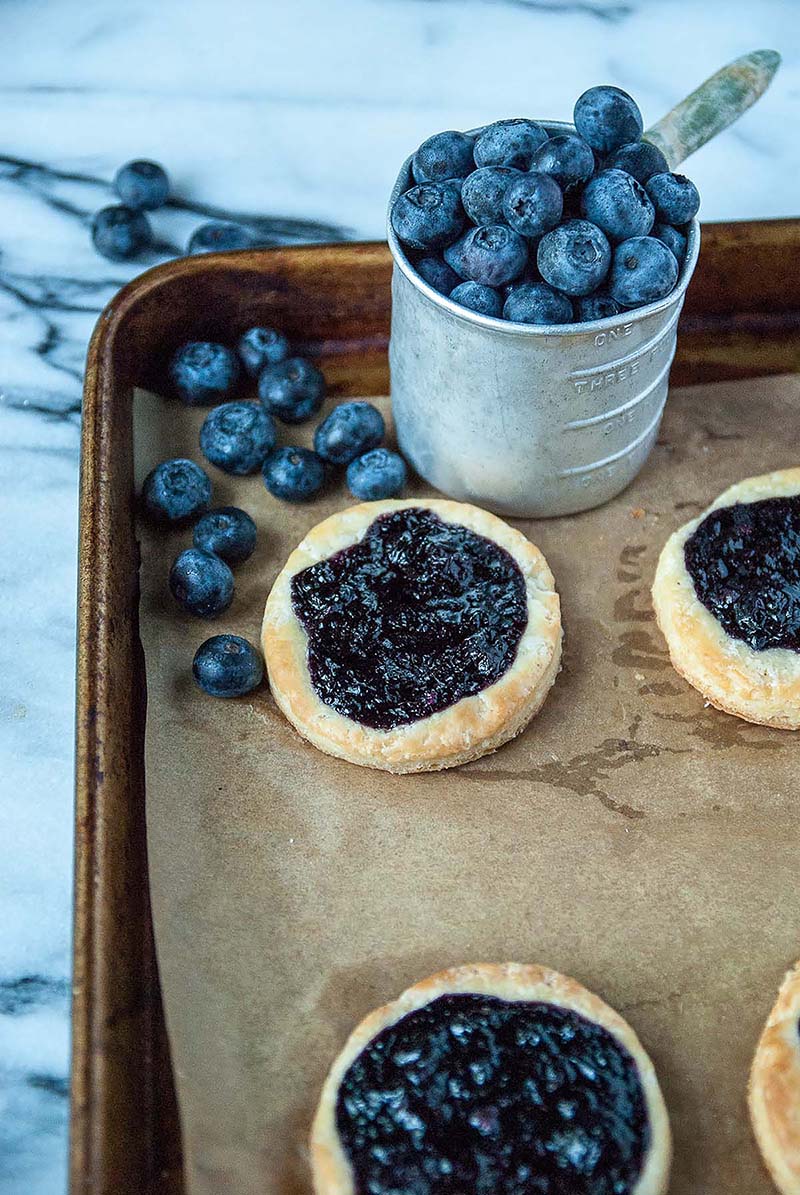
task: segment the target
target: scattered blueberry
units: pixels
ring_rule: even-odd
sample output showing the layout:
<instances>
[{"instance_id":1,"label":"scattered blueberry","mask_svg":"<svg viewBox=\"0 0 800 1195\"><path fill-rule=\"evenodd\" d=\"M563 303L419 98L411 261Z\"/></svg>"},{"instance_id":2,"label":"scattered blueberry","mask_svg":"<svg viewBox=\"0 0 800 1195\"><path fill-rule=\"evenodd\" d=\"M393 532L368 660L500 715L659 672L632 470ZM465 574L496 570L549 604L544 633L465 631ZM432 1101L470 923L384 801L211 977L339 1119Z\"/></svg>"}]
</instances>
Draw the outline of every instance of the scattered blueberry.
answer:
<instances>
[{"instance_id":1,"label":"scattered blueberry","mask_svg":"<svg viewBox=\"0 0 800 1195\"><path fill-rule=\"evenodd\" d=\"M667 171L651 176L646 185L646 190L653 203L657 217L660 222L681 225L690 221L696 215L700 205L700 197L696 187L687 177Z\"/></svg>"},{"instance_id":2,"label":"scattered blueberry","mask_svg":"<svg viewBox=\"0 0 800 1195\"><path fill-rule=\"evenodd\" d=\"M237 507L229 506L211 510L201 516L194 528L193 541L195 547L217 555L229 565L242 563L251 556L256 544L257 532L256 524L249 514Z\"/></svg>"},{"instance_id":3,"label":"scattered blueberry","mask_svg":"<svg viewBox=\"0 0 800 1195\"><path fill-rule=\"evenodd\" d=\"M339 404L316 429L314 437L314 449L323 460L333 465L347 465L356 457L378 446L384 437L385 429L383 417L376 407L366 401L352 401Z\"/></svg>"},{"instance_id":4,"label":"scattered blueberry","mask_svg":"<svg viewBox=\"0 0 800 1195\"><path fill-rule=\"evenodd\" d=\"M415 268L422 278L437 291L443 294L448 294L460 281L459 277L441 257L432 255L425 255L415 262Z\"/></svg>"},{"instance_id":5,"label":"scattered blueberry","mask_svg":"<svg viewBox=\"0 0 800 1195\"><path fill-rule=\"evenodd\" d=\"M574 306L576 320L580 322L592 321L618 315L623 311L619 303L604 291L598 291L590 295L575 297Z\"/></svg>"},{"instance_id":6,"label":"scattered blueberry","mask_svg":"<svg viewBox=\"0 0 800 1195\"><path fill-rule=\"evenodd\" d=\"M627 143L638 140L641 136L643 129L642 117L638 107L630 95L617 87L601 85L591 88L582 94L576 102L574 110L574 122L577 132L592 148L602 154L607 154Z\"/></svg>"},{"instance_id":7,"label":"scattered blueberry","mask_svg":"<svg viewBox=\"0 0 800 1195\"><path fill-rule=\"evenodd\" d=\"M266 488L275 497L292 502L302 502L313 498L321 489L325 479L325 470L323 461L316 452L300 447L289 446L277 449L266 459L262 467L262 474Z\"/></svg>"},{"instance_id":8,"label":"scattered blueberry","mask_svg":"<svg viewBox=\"0 0 800 1195\"><path fill-rule=\"evenodd\" d=\"M187 247L187 254L194 255L202 253L232 251L254 248L258 246L260 242L253 232L239 224L223 221L211 221L201 225L191 234Z\"/></svg>"},{"instance_id":9,"label":"scattered blueberry","mask_svg":"<svg viewBox=\"0 0 800 1195\"><path fill-rule=\"evenodd\" d=\"M237 358L228 348L215 342L195 341L184 345L174 354L169 367L170 376L180 398L188 405L211 405L229 397L238 383L240 372Z\"/></svg>"},{"instance_id":10,"label":"scattered blueberry","mask_svg":"<svg viewBox=\"0 0 800 1195\"><path fill-rule=\"evenodd\" d=\"M169 194L169 181L166 171L158 163L148 160L134 160L124 165L117 171L114 181L114 188L123 203L134 209L156 210L165 203Z\"/></svg>"},{"instance_id":11,"label":"scattered blueberry","mask_svg":"<svg viewBox=\"0 0 800 1195\"><path fill-rule=\"evenodd\" d=\"M192 670L195 681L204 692L213 697L226 698L242 696L256 689L263 679L263 662L256 649L244 638L229 633L208 638L198 649L193 659Z\"/></svg>"},{"instance_id":12,"label":"scattered blueberry","mask_svg":"<svg viewBox=\"0 0 800 1195\"><path fill-rule=\"evenodd\" d=\"M402 457L398 454L384 448L377 448L355 459L348 465L346 477L348 487L353 496L362 500L370 501L394 497L400 492L406 483L407 475L406 465Z\"/></svg>"},{"instance_id":13,"label":"scattered blueberry","mask_svg":"<svg viewBox=\"0 0 800 1195\"><path fill-rule=\"evenodd\" d=\"M452 290L450 298L461 305L481 314L498 318L502 315L503 305L502 299L498 291L489 286L470 281L461 283Z\"/></svg>"},{"instance_id":14,"label":"scattered blueberry","mask_svg":"<svg viewBox=\"0 0 800 1195\"><path fill-rule=\"evenodd\" d=\"M193 461L181 457L160 463L148 474L143 483L141 493L144 510L154 522L179 524L184 523L207 509L212 497L212 484L204 470Z\"/></svg>"},{"instance_id":15,"label":"scattered blueberry","mask_svg":"<svg viewBox=\"0 0 800 1195\"><path fill-rule=\"evenodd\" d=\"M325 379L320 370L308 360L297 356L266 367L261 373L258 384L259 397L268 411L284 422L290 424L299 424L316 414L322 405L326 390Z\"/></svg>"},{"instance_id":16,"label":"scattered blueberry","mask_svg":"<svg viewBox=\"0 0 800 1195\"><path fill-rule=\"evenodd\" d=\"M233 475L244 476L255 472L276 444L276 432L273 420L260 402L239 401L223 404L213 409L205 419L200 432L200 447L205 457L213 464Z\"/></svg>"},{"instance_id":17,"label":"scattered blueberry","mask_svg":"<svg viewBox=\"0 0 800 1195\"><path fill-rule=\"evenodd\" d=\"M411 248L424 249L441 248L453 242L459 235L464 225L465 218L459 191L446 183L423 183L412 188L397 198L391 212L392 227L400 240Z\"/></svg>"},{"instance_id":18,"label":"scattered blueberry","mask_svg":"<svg viewBox=\"0 0 800 1195\"><path fill-rule=\"evenodd\" d=\"M624 307L631 308L654 302L668 295L674 287L678 277L678 265L674 255L662 241L651 236L631 238L616 247L609 276L609 290L614 299Z\"/></svg>"},{"instance_id":19,"label":"scattered blueberry","mask_svg":"<svg viewBox=\"0 0 800 1195\"><path fill-rule=\"evenodd\" d=\"M544 236L538 245L537 256L538 267L543 279L556 289L572 296L588 295L603 282L608 272L611 261L611 249L605 234L595 225L586 220L575 219L566 222Z\"/></svg>"},{"instance_id":20,"label":"scattered blueberry","mask_svg":"<svg viewBox=\"0 0 800 1195\"><path fill-rule=\"evenodd\" d=\"M231 604L234 590L234 579L230 568L221 558L210 552L193 547L182 552L173 563L169 576L169 586L175 600L187 612L203 618L214 618L226 610Z\"/></svg>"},{"instance_id":21,"label":"scattered blueberry","mask_svg":"<svg viewBox=\"0 0 800 1195\"><path fill-rule=\"evenodd\" d=\"M121 204L108 206L95 213L92 219L91 232L93 244L99 253L110 260L127 260L135 257L153 244L153 233L149 222L143 211Z\"/></svg>"},{"instance_id":22,"label":"scattered blueberry","mask_svg":"<svg viewBox=\"0 0 800 1195\"><path fill-rule=\"evenodd\" d=\"M528 261L528 248L523 236L505 225L488 225L472 229L444 251L445 260L462 279L496 287L511 281L522 273Z\"/></svg>"},{"instance_id":23,"label":"scattered blueberry","mask_svg":"<svg viewBox=\"0 0 800 1195\"><path fill-rule=\"evenodd\" d=\"M506 319L517 322L548 325L572 323L574 318L572 304L569 298L544 282L527 282L513 288L506 299L503 309L503 315Z\"/></svg>"},{"instance_id":24,"label":"scattered blueberry","mask_svg":"<svg viewBox=\"0 0 800 1195\"><path fill-rule=\"evenodd\" d=\"M439 182L458 177L465 176L474 169L473 150L474 143L473 138L461 132L450 130L433 135L420 145L412 159L412 173L416 183Z\"/></svg>"},{"instance_id":25,"label":"scattered blueberry","mask_svg":"<svg viewBox=\"0 0 800 1195\"><path fill-rule=\"evenodd\" d=\"M551 175L565 193L580 187L590 178L595 168L594 154L590 146L580 137L575 134L564 134L550 138L534 153L531 170Z\"/></svg>"},{"instance_id":26,"label":"scattered blueberry","mask_svg":"<svg viewBox=\"0 0 800 1195\"><path fill-rule=\"evenodd\" d=\"M537 237L553 228L561 219L563 208L563 197L559 185L550 175L537 172L528 172L512 182L506 192L502 210L508 223L515 231L526 237Z\"/></svg>"},{"instance_id":27,"label":"scattered blueberry","mask_svg":"<svg viewBox=\"0 0 800 1195\"><path fill-rule=\"evenodd\" d=\"M669 167L666 158L660 149L648 141L643 140L628 143L619 147L604 161L604 168L618 168L632 175L639 183L644 184L653 174L668 171Z\"/></svg>"},{"instance_id":28,"label":"scattered blueberry","mask_svg":"<svg viewBox=\"0 0 800 1195\"><path fill-rule=\"evenodd\" d=\"M610 240L619 241L649 234L655 218L654 208L644 188L633 176L620 169L606 169L591 179L583 191L581 209L583 216L604 231Z\"/></svg>"},{"instance_id":29,"label":"scattered blueberry","mask_svg":"<svg viewBox=\"0 0 800 1195\"><path fill-rule=\"evenodd\" d=\"M679 265L683 263L687 247L687 237L679 230L671 225L657 222L653 227L651 235L662 241L673 253Z\"/></svg>"},{"instance_id":30,"label":"scattered blueberry","mask_svg":"<svg viewBox=\"0 0 800 1195\"><path fill-rule=\"evenodd\" d=\"M274 328L266 327L251 327L240 337L237 347L239 354L249 377L257 377L264 367L285 360L289 353L289 342L286 336Z\"/></svg>"},{"instance_id":31,"label":"scattered blueberry","mask_svg":"<svg viewBox=\"0 0 800 1195\"><path fill-rule=\"evenodd\" d=\"M540 124L531 120L519 118L498 121L488 125L476 140L474 148L474 159L477 166L509 166L526 171L530 169L534 153L548 138L548 134Z\"/></svg>"},{"instance_id":32,"label":"scattered blueberry","mask_svg":"<svg viewBox=\"0 0 800 1195\"><path fill-rule=\"evenodd\" d=\"M523 172L512 167L500 166L486 166L475 170L466 178L462 187L462 203L467 216L476 225L504 223L503 202L507 189L512 182L524 177Z\"/></svg>"}]
</instances>

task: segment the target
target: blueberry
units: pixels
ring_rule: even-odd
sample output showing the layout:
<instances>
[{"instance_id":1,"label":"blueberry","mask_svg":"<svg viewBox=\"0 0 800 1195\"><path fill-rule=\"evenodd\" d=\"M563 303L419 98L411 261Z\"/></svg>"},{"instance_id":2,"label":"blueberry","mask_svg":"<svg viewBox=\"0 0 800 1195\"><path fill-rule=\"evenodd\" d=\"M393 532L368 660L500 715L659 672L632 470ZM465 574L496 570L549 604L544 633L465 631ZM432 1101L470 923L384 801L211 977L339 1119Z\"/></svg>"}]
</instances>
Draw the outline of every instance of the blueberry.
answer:
<instances>
[{"instance_id":1,"label":"blueberry","mask_svg":"<svg viewBox=\"0 0 800 1195\"><path fill-rule=\"evenodd\" d=\"M273 420L261 403L250 401L240 401L220 405L209 413L201 428L199 442L204 456L213 464L233 475L244 476L255 472L276 444L276 432Z\"/></svg>"},{"instance_id":2,"label":"blueberry","mask_svg":"<svg viewBox=\"0 0 800 1195\"><path fill-rule=\"evenodd\" d=\"M423 183L412 188L397 198L391 210L391 224L398 238L409 247L420 249L436 249L452 243L458 236L464 225L465 219L459 189L447 183Z\"/></svg>"},{"instance_id":3,"label":"blueberry","mask_svg":"<svg viewBox=\"0 0 800 1195\"><path fill-rule=\"evenodd\" d=\"M646 236L651 230L655 217L654 208L644 188L633 176L620 169L615 168L602 171L589 181L582 194L581 210L584 217L602 229L612 241L621 241L636 236Z\"/></svg>"},{"instance_id":4,"label":"blueberry","mask_svg":"<svg viewBox=\"0 0 800 1195\"><path fill-rule=\"evenodd\" d=\"M193 461L181 457L160 463L148 474L143 483L141 493L144 510L154 522L181 524L207 509L212 495L212 484L204 470Z\"/></svg>"},{"instance_id":5,"label":"blueberry","mask_svg":"<svg viewBox=\"0 0 800 1195\"><path fill-rule=\"evenodd\" d=\"M462 279L496 287L511 281L522 273L528 262L528 247L523 237L512 229L504 225L488 225L472 229L445 251L445 259Z\"/></svg>"},{"instance_id":6,"label":"blueberry","mask_svg":"<svg viewBox=\"0 0 800 1195\"><path fill-rule=\"evenodd\" d=\"M549 175L531 171L511 183L505 195L503 209L506 220L515 231L526 237L538 237L555 226L561 218L563 207L563 196L558 183Z\"/></svg>"},{"instance_id":7,"label":"blueberry","mask_svg":"<svg viewBox=\"0 0 800 1195\"><path fill-rule=\"evenodd\" d=\"M335 465L347 465L357 456L378 446L384 437L385 427L382 415L372 404L364 401L350 401L338 405L317 428L314 437L314 449L323 460Z\"/></svg>"},{"instance_id":8,"label":"blueberry","mask_svg":"<svg viewBox=\"0 0 800 1195\"><path fill-rule=\"evenodd\" d=\"M118 261L127 260L135 257L153 244L153 236L150 224L143 212L125 205L111 205L100 210L93 216L91 226L91 237L96 250L107 259Z\"/></svg>"},{"instance_id":9,"label":"blueberry","mask_svg":"<svg viewBox=\"0 0 800 1195\"><path fill-rule=\"evenodd\" d=\"M586 322L601 319L620 314L622 309L619 303L604 291L598 291L590 295L577 297L574 302L574 308L576 322Z\"/></svg>"},{"instance_id":10,"label":"blueberry","mask_svg":"<svg viewBox=\"0 0 800 1195\"><path fill-rule=\"evenodd\" d=\"M193 547L182 552L173 563L169 576L169 587L177 603L187 612L203 618L215 618L231 605L234 589L234 579L230 568L218 555Z\"/></svg>"},{"instance_id":11,"label":"blueberry","mask_svg":"<svg viewBox=\"0 0 800 1195\"><path fill-rule=\"evenodd\" d=\"M322 487L325 477L324 463L317 453L301 447L288 446L275 450L265 461L262 467L262 474L266 488L275 497L292 502L302 502L313 498Z\"/></svg>"},{"instance_id":12,"label":"blueberry","mask_svg":"<svg viewBox=\"0 0 800 1195\"><path fill-rule=\"evenodd\" d=\"M239 355L249 376L256 378L264 367L285 360L289 353L289 342L286 336L274 328L257 326L249 329L240 337L237 347Z\"/></svg>"},{"instance_id":13,"label":"blueberry","mask_svg":"<svg viewBox=\"0 0 800 1195\"><path fill-rule=\"evenodd\" d=\"M526 171L530 169L534 153L548 138L548 134L540 124L531 120L519 118L495 122L487 126L477 138L474 149L474 159L477 166L510 166Z\"/></svg>"},{"instance_id":14,"label":"blueberry","mask_svg":"<svg viewBox=\"0 0 800 1195\"><path fill-rule=\"evenodd\" d=\"M427 255L416 260L415 267L418 273L429 285L442 294L448 294L459 283L459 278L452 269L440 256Z\"/></svg>"},{"instance_id":15,"label":"blueberry","mask_svg":"<svg viewBox=\"0 0 800 1195\"><path fill-rule=\"evenodd\" d=\"M462 189L462 204L469 219L477 225L504 223L503 202L507 189L512 182L524 177L523 172L512 167L498 166L486 166L475 170L465 179Z\"/></svg>"},{"instance_id":16,"label":"blueberry","mask_svg":"<svg viewBox=\"0 0 800 1195\"><path fill-rule=\"evenodd\" d=\"M156 210L165 203L169 194L169 179L163 167L154 161L146 160L134 160L119 168L114 180L114 187L123 204L136 209Z\"/></svg>"},{"instance_id":17,"label":"blueberry","mask_svg":"<svg viewBox=\"0 0 800 1195\"><path fill-rule=\"evenodd\" d=\"M550 325L573 323L573 309L570 299L544 282L528 282L514 287L506 299L503 309L503 315L506 319L516 322Z\"/></svg>"},{"instance_id":18,"label":"blueberry","mask_svg":"<svg viewBox=\"0 0 800 1195\"><path fill-rule=\"evenodd\" d=\"M591 176L595 168L594 154L590 146L580 137L574 134L563 134L549 139L534 153L531 170L551 175L565 193L581 187Z\"/></svg>"},{"instance_id":19,"label":"blueberry","mask_svg":"<svg viewBox=\"0 0 800 1195\"><path fill-rule=\"evenodd\" d=\"M348 488L354 497L367 501L377 500L394 497L400 492L406 483L407 473L406 465L401 455L383 448L377 448L353 460L348 466L346 476Z\"/></svg>"},{"instance_id":20,"label":"blueberry","mask_svg":"<svg viewBox=\"0 0 800 1195\"><path fill-rule=\"evenodd\" d=\"M195 681L204 692L213 697L226 698L242 696L256 689L263 679L263 662L256 649L244 638L229 633L208 638L198 649L193 659L192 670Z\"/></svg>"},{"instance_id":21,"label":"blueberry","mask_svg":"<svg viewBox=\"0 0 800 1195\"><path fill-rule=\"evenodd\" d=\"M238 383L240 372L237 358L226 346L213 342L197 341L185 344L174 354L169 367L170 377L180 398L188 405L211 405L229 397Z\"/></svg>"},{"instance_id":22,"label":"blueberry","mask_svg":"<svg viewBox=\"0 0 800 1195\"><path fill-rule=\"evenodd\" d=\"M537 266L544 280L557 289L573 297L592 293L604 280L611 264L611 249L605 234L594 224L582 219L575 219L566 222L544 236L537 247Z\"/></svg>"},{"instance_id":23,"label":"blueberry","mask_svg":"<svg viewBox=\"0 0 800 1195\"><path fill-rule=\"evenodd\" d=\"M498 291L491 287L470 281L461 283L452 290L449 298L463 306L486 316L501 317L503 305L502 299Z\"/></svg>"},{"instance_id":24,"label":"blueberry","mask_svg":"<svg viewBox=\"0 0 800 1195\"><path fill-rule=\"evenodd\" d=\"M202 253L232 251L254 248L258 246L260 242L253 232L241 225L233 222L219 221L211 221L201 225L192 233L187 246L187 254L194 255Z\"/></svg>"},{"instance_id":25,"label":"blueberry","mask_svg":"<svg viewBox=\"0 0 800 1195\"><path fill-rule=\"evenodd\" d=\"M446 131L431 136L419 146L412 160L412 173L416 183L439 182L458 177L466 176L474 168L473 153L473 138L461 132L455 131Z\"/></svg>"},{"instance_id":26,"label":"blueberry","mask_svg":"<svg viewBox=\"0 0 800 1195\"><path fill-rule=\"evenodd\" d=\"M290 424L299 424L313 416L320 408L325 397L326 387L324 376L316 366L304 358L294 357L266 367L261 373L258 384L259 397L268 411L284 422Z\"/></svg>"},{"instance_id":27,"label":"blueberry","mask_svg":"<svg viewBox=\"0 0 800 1195\"><path fill-rule=\"evenodd\" d=\"M667 160L661 150L648 141L635 141L618 147L604 162L604 168L616 168L626 171L643 184L654 174L669 170Z\"/></svg>"},{"instance_id":28,"label":"blueberry","mask_svg":"<svg viewBox=\"0 0 800 1195\"><path fill-rule=\"evenodd\" d=\"M627 143L638 140L641 136L643 128L642 116L636 103L628 93L614 86L601 85L592 88L583 93L576 102L574 110L574 123L577 131L592 148L602 154L607 154Z\"/></svg>"},{"instance_id":29,"label":"blueberry","mask_svg":"<svg viewBox=\"0 0 800 1195\"><path fill-rule=\"evenodd\" d=\"M657 217L660 222L681 225L690 221L697 214L700 204L700 197L697 188L687 177L667 171L651 176L646 185L647 192L653 203Z\"/></svg>"},{"instance_id":30,"label":"blueberry","mask_svg":"<svg viewBox=\"0 0 800 1195\"><path fill-rule=\"evenodd\" d=\"M687 246L687 237L680 231L671 225L657 222L653 227L651 235L662 241L673 253L679 265L683 263Z\"/></svg>"},{"instance_id":31,"label":"blueberry","mask_svg":"<svg viewBox=\"0 0 800 1195\"><path fill-rule=\"evenodd\" d=\"M210 510L200 518L194 527L193 542L195 547L217 555L229 565L239 564L249 558L254 550L257 536L256 524L249 514L237 507L229 506Z\"/></svg>"},{"instance_id":32,"label":"blueberry","mask_svg":"<svg viewBox=\"0 0 800 1195\"><path fill-rule=\"evenodd\" d=\"M654 302L668 295L674 287L678 277L678 265L674 255L661 240L649 236L633 238L623 242L616 247L609 276L609 289L612 296L624 307L631 308Z\"/></svg>"}]
</instances>

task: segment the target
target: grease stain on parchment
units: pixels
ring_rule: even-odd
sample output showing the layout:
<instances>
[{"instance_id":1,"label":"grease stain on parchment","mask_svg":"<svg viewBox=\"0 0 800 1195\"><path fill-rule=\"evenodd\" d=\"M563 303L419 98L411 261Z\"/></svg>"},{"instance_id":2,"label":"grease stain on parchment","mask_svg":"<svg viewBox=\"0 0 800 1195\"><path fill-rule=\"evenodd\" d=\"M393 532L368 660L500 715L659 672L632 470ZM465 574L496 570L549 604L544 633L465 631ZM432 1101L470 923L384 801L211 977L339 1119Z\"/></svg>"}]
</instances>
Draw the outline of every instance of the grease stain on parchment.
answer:
<instances>
[{"instance_id":1,"label":"grease stain on parchment","mask_svg":"<svg viewBox=\"0 0 800 1195\"><path fill-rule=\"evenodd\" d=\"M593 796L608 810L629 819L639 820L645 817L645 811L613 797L600 785L616 771L647 759L659 757L662 753L683 754L687 749L669 748L656 743L640 741L637 736L641 723L641 716L637 715L629 725L627 737L608 737L589 750L564 760L555 758L545 763L519 771L500 769L485 770L469 765L461 769L461 776L468 780L475 780L485 783L505 783L526 780L570 792L577 796Z\"/></svg>"}]
</instances>

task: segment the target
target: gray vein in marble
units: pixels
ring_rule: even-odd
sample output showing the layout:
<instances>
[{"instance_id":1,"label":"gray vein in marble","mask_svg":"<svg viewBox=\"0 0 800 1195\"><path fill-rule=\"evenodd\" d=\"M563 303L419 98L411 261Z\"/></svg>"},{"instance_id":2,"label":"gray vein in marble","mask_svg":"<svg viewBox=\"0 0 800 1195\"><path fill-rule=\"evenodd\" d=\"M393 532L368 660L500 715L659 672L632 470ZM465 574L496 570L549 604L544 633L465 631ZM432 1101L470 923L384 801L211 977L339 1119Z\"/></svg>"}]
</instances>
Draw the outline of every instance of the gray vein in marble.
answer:
<instances>
[{"instance_id":1,"label":"gray vein in marble","mask_svg":"<svg viewBox=\"0 0 800 1195\"><path fill-rule=\"evenodd\" d=\"M169 199L162 210L184 212L207 219L231 221L245 225L262 236L265 246L292 242L315 243L346 240L352 237L352 231L331 223L232 210L174 196ZM61 182L73 182L111 190L108 181L85 173L63 170L32 161L0 154L0 178L7 177L35 192L48 205L61 212L88 221L97 207L96 203L80 206L54 193L54 187ZM120 202L112 192L108 199L109 203Z\"/></svg>"},{"instance_id":2,"label":"gray vein in marble","mask_svg":"<svg viewBox=\"0 0 800 1195\"><path fill-rule=\"evenodd\" d=\"M635 12L635 5L624 1L612 2L605 0L474 0L484 6L488 3L524 9L533 12L548 14L590 16L605 22L619 23ZM424 2L433 4L448 2L448 0L424 0Z\"/></svg>"}]
</instances>

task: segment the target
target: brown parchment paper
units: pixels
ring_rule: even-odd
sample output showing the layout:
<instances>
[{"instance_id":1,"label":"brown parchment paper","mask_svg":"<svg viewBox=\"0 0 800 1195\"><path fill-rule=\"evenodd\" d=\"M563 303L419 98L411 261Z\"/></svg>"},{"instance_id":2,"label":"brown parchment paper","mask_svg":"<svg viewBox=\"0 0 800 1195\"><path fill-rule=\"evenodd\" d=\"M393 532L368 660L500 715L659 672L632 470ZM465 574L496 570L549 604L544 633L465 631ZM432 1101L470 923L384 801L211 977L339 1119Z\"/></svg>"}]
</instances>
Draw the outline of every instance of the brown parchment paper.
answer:
<instances>
[{"instance_id":1,"label":"brown parchment paper","mask_svg":"<svg viewBox=\"0 0 800 1195\"><path fill-rule=\"evenodd\" d=\"M752 1051L785 969L800 953L796 741L790 733L752 726L713 709L672 671L651 610L649 591L657 555L669 533L744 476L798 463L800 380L792 378L674 391L659 443L638 482L612 504L581 516L518 525L546 552L561 594L566 637L563 669L541 714L515 742L459 770L398 778L331 759L301 741L276 709L266 688L252 699L218 702L195 689L189 671L194 650L208 635L229 629L256 641L271 580L308 527L349 503L342 481L315 503L292 509L267 495L259 476L238 481L212 469L216 503L239 503L257 518L261 541L253 558L238 570L235 604L217 623L208 624L178 613L165 585L170 561L191 534L142 531L141 628L147 663L147 821L157 947L185 1138L186 1168L190 1195L306 1195L310 1188L305 1139L324 1073L352 1027L369 1010L435 970L463 962L519 960L543 963L577 977L629 1019L657 1064L675 1136L673 1195L764 1195L773 1189L760 1164L746 1119L745 1088ZM197 431L204 415L140 392L137 397L137 474L169 455L198 455ZM283 442L308 442L308 429L284 429Z\"/></svg>"}]
</instances>

